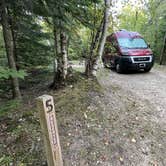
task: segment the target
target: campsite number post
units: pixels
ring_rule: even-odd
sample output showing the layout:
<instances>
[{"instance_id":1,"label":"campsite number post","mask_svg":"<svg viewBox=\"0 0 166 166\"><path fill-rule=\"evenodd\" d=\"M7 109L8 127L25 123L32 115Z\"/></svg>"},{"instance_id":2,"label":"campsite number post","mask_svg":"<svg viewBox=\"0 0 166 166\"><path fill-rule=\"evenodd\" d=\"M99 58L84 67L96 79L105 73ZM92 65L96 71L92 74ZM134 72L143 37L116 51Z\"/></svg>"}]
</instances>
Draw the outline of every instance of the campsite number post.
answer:
<instances>
[{"instance_id":1,"label":"campsite number post","mask_svg":"<svg viewBox=\"0 0 166 166\"><path fill-rule=\"evenodd\" d=\"M37 106L39 111L40 117L40 122L42 130L44 141L46 151L48 166L63 166L63 162L62 157L60 144L58 130L56 119L55 110L54 106L53 97L49 95L44 95L38 98L37 99Z\"/></svg>"}]
</instances>

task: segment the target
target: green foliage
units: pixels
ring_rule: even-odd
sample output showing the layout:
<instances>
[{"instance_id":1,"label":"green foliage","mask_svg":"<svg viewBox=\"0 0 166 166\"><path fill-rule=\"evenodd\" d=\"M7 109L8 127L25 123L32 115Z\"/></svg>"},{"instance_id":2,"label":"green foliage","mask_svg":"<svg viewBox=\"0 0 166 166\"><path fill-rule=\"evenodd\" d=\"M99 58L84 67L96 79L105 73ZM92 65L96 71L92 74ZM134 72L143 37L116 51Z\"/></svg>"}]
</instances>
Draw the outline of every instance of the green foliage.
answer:
<instances>
[{"instance_id":1,"label":"green foliage","mask_svg":"<svg viewBox=\"0 0 166 166\"><path fill-rule=\"evenodd\" d=\"M69 59L71 60L75 60L82 59L82 57L87 55L88 54L88 50L90 46L89 47L90 43L89 37L90 35L90 30L89 30L86 28L82 26L79 26L79 30L78 28L76 34L73 34L73 36L71 36L69 41L70 43L69 48L68 52L69 50Z\"/></svg>"},{"instance_id":2,"label":"green foliage","mask_svg":"<svg viewBox=\"0 0 166 166\"><path fill-rule=\"evenodd\" d=\"M115 49L111 47L113 46L109 43L111 42L106 42L104 47L106 48L104 50L106 54L112 52L112 49Z\"/></svg>"},{"instance_id":3,"label":"green foliage","mask_svg":"<svg viewBox=\"0 0 166 166\"><path fill-rule=\"evenodd\" d=\"M17 109L21 104L20 100L11 100L7 101L5 104L1 104L0 112L0 116L4 116L3 115L8 113L9 111Z\"/></svg>"},{"instance_id":4,"label":"green foliage","mask_svg":"<svg viewBox=\"0 0 166 166\"><path fill-rule=\"evenodd\" d=\"M10 156L2 155L4 156L0 157L0 165L2 166L6 166L10 164L12 162L13 158Z\"/></svg>"},{"instance_id":5,"label":"green foliage","mask_svg":"<svg viewBox=\"0 0 166 166\"><path fill-rule=\"evenodd\" d=\"M7 68L4 68L0 67L0 80L3 79L9 79L10 77L14 77L22 79L24 79L25 76L27 76L27 74L24 70L20 70L18 71Z\"/></svg>"},{"instance_id":6,"label":"green foliage","mask_svg":"<svg viewBox=\"0 0 166 166\"><path fill-rule=\"evenodd\" d=\"M61 31L65 32L69 39L69 47L68 53L69 59L76 59L80 58L83 54L87 54L86 53L89 48L89 44L91 40L90 38L89 29L93 29L97 27L97 25L94 25L94 19L96 23L100 22L100 18L102 14L103 8L102 3L98 0L89 1L87 0L83 1L71 0L63 0L57 1L45 0L44 6L47 12L48 18L45 18L46 21L50 23L51 28L55 27L57 32L60 33L60 30Z\"/></svg>"},{"instance_id":7,"label":"green foliage","mask_svg":"<svg viewBox=\"0 0 166 166\"><path fill-rule=\"evenodd\" d=\"M164 0L159 0L153 1L155 0L149 0L147 3L142 4L141 0L140 0L136 2L141 4L143 5L137 5L133 6L130 1L127 3L125 3L120 14L118 15L119 25L119 29L125 29L133 31L137 31L142 34L149 44L150 44L155 56L156 56L156 59L159 59L163 43L163 39L166 31L165 27L166 25L166 1Z\"/></svg>"},{"instance_id":8,"label":"green foliage","mask_svg":"<svg viewBox=\"0 0 166 166\"><path fill-rule=\"evenodd\" d=\"M148 19L144 10L140 10L138 7L134 7L130 5L128 5L123 8L123 12L119 15L120 21L120 23L119 28L121 29L125 29L133 31L143 32L144 30L144 25L147 24L148 20ZM131 12L128 12L129 11Z\"/></svg>"},{"instance_id":9,"label":"green foliage","mask_svg":"<svg viewBox=\"0 0 166 166\"><path fill-rule=\"evenodd\" d=\"M53 51L52 46L49 40L50 38L50 34L46 32L43 32L44 26L43 28L42 21L42 20L34 18L30 16L26 16L22 22L18 25L18 29L16 29L17 36L16 40L17 50L17 58L19 65L28 66L41 65L45 65L50 63L50 57L53 56ZM18 18L21 19L23 18Z\"/></svg>"},{"instance_id":10,"label":"green foliage","mask_svg":"<svg viewBox=\"0 0 166 166\"><path fill-rule=\"evenodd\" d=\"M87 0L83 1L71 0L63 0L57 1L49 0L23 1L17 0L15 1L10 1L10 13L13 20L12 24L14 29L16 49L16 57L17 65L22 68L29 66L44 65L50 64L53 58L54 54L53 27L55 26L59 34L62 29L66 33L70 41L69 46L69 59L76 59L81 56L84 51L87 50L87 44L88 40L83 40L85 39L79 31L79 28L83 29L84 27L92 29L94 28L93 21L95 12L95 19L100 21L99 17L101 12L102 12L101 8L102 0L95 0L91 1ZM94 9L94 4L100 4L96 5L96 9ZM93 11L96 10L97 12Z\"/></svg>"}]
</instances>

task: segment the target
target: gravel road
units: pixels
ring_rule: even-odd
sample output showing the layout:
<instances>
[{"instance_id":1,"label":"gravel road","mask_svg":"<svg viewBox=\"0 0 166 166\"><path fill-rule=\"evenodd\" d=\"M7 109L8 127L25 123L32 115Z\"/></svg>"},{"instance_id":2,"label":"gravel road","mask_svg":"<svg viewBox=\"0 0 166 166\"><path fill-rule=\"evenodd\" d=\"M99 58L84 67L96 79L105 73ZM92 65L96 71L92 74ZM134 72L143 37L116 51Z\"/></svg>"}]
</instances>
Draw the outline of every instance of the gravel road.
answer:
<instances>
[{"instance_id":1,"label":"gravel road","mask_svg":"<svg viewBox=\"0 0 166 166\"><path fill-rule=\"evenodd\" d=\"M105 111L102 113L106 116L111 118L110 135L109 139L113 141L110 147L112 149L109 162L102 165L116 166L120 165L131 166L166 166L166 68L155 67L148 73L141 73L119 74L113 71L107 69L103 69L98 76L98 80L101 86L103 87L107 104L105 104Z\"/></svg>"}]
</instances>

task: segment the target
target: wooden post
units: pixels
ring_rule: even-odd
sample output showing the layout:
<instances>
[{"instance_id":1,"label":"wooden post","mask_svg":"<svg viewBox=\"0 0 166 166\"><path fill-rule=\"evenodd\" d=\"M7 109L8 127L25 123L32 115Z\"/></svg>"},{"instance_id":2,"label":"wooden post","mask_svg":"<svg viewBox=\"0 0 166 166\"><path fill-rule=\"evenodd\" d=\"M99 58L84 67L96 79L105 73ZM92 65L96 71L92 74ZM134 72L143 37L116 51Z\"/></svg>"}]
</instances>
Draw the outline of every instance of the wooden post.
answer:
<instances>
[{"instance_id":1,"label":"wooden post","mask_svg":"<svg viewBox=\"0 0 166 166\"><path fill-rule=\"evenodd\" d=\"M63 166L63 162L62 157L60 144L58 130L56 119L55 110L54 106L53 97L49 95L44 95L37 98L37 107L39 111L40 117L40 122L42 130L44 141L44 142L46 153L47 158L48 166Z\"/></svg>"}]
</instances>

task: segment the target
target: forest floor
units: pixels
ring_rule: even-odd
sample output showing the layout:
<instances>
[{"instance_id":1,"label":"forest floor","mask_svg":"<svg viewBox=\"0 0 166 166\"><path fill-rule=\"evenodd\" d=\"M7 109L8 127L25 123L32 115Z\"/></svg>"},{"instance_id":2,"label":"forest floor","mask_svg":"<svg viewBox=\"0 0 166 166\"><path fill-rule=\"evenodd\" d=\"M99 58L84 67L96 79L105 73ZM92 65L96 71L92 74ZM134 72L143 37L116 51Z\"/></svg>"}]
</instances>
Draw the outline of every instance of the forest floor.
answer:
<instances>
[{"instance_id":1,"label":"forest floor","mask_svg":"<svg viewBox=\"0 0 166 166\"><path fill-rule=\"evenodd\" d=\"M35 106L35 98L44 94L49 94L54 96L56 112L63 158L65 166L118 166L122 165L127 166L166 166L166 115L165 111L166 99L166 68L157 66L149 73L121 74L103 68L98 74L97 79L94 78L88 79L78 72L74 72L73 76L70 78L66 87L56 91L49 90L48 87L52 79L52 74L48 71L31 71L28 77L22 82L23 104L12 100L10 101L0 100L1 107L0 112L0 165L5 166L37 166L46 165L41 132L40 128L38 112Z\"/></svg>"}]
</instances>

